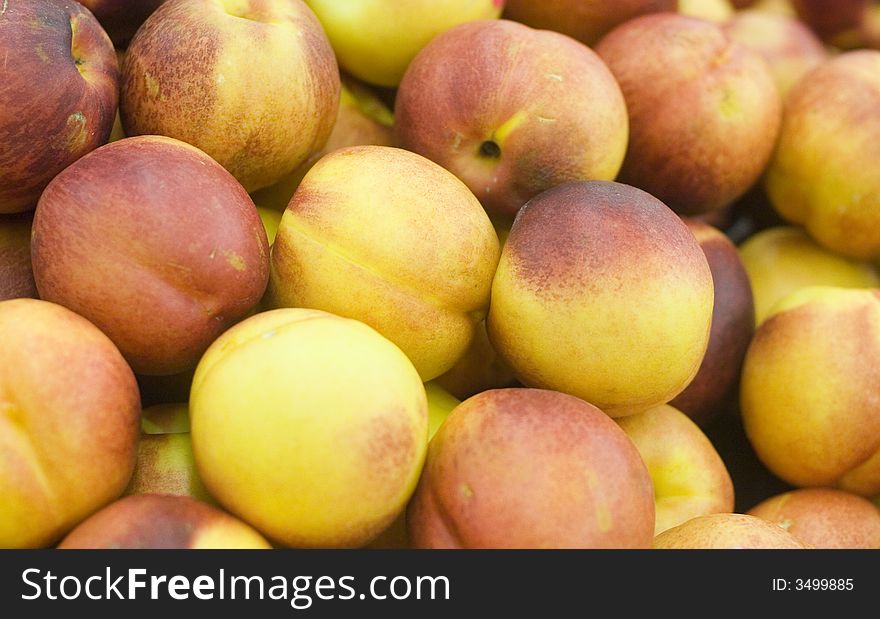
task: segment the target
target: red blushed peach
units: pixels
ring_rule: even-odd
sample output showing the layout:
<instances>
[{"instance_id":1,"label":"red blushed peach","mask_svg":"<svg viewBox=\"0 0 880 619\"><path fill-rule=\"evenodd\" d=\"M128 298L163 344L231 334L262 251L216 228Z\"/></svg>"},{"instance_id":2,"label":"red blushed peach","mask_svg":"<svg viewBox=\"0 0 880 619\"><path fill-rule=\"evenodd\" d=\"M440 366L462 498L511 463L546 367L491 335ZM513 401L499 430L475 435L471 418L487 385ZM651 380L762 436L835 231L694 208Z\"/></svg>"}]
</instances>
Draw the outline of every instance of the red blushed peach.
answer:
<instances>
[{"instance_id":1,"label":"red blushed peach","mask_svg":"<svg viewBox=\"0 0 880 619\"><path fill-rule=\"evenodd\" d=\"M618 86L610 72L592 50L570 38L554 32L535 30L509 20L475 22L459 26L433 39L410 64L398 91L395 106L395 126L400 144L439 163L464 181L490 213L512 216L527 200L547 189L566 181L595 179L608 180L615 178L625 154L628 130L625 104Z\"/></svg>"},{"instance_id":2,"label":"red blushed peach","mask_svg":"<svg viewBox=\"0 0 880 619\"><path fill-rule=\"evenodd\" d=\"M82 4L92 12L107 32L115 45L122 47L128 44L138 28L153 11L167 0L79 0Z\"/></svg>"},{"instance_id":3,"label":"red blushed peach","mask_svg":"<svg viewBox=\"0 0 880 619\"><path fill-rule=\"evenodd\" d=\"M605 34L621 23L640 15L656 12L677 10L677 0L618 0L611 2L604 0L506 0L504 18L520 22L534 28L559 32L576 39L588 45L594 45Z\"/></svg>"},{"instance_id":4,"label":"red blushed peach","mask_svg":"<svg viewBox=\"0 0 880 619\"><path fill-rule=\"evenodd\" d=\"M669 401L683 391L697 373L708 343L714 296L711 270L696 240L680 218L655 197L633 187L612 182L584 181L560 185L530 200L519 213L505 244L493 282L487 326L491 345L525 385L561 391L580 397L615 417L637 413Z\"/></svg>"},{"instance_id":5,"label":"red blushed peach","mask_svg":"<svg viewBox=\"0 0 880 619\"><path fill-rule=\"evenodd\" d=\"M28 214L0 216L0 301L9 299L25 297L36 297L37 293L32 273L30 243L32 216Z\"/></svg>"},{"instance_id":6,"label":"red blushed peach","mask_svg":"<svg viewBox=\"0 0 880 619\"><path fill-rule=\"evenodd\" d=\"M54 176L86 153L108 141L117 107L119 77L116 58L111 41L92 14L76 2L59 2L52 0L4 0L0 14L0 69L3 75L0 92L0 215L32 209L44 188Z\"/></svg>"},{"instance_id":7,"label":"red blushed peach","mask_svg":"<svg viewBox=\"0 0 880 619\"><path fill-rule=\"evenodd\" d=\"M695 518L662 533L655 538L653 548L658 549L805 549L804 545L781 527L754 516L738 514L714 514Z\"/></svg>"},{"instance_id":8,"label":"red blushed peach","mask_svg":"<svg viewBox=\"0 0 880 619\"><path fill-rule=\"evenodd\" d=\"M654 502L650 476L635 447L619 427L600 410L579 399L556 392L528 389L507 389L486 391L464 402L451 413L430 443L427 459L418 488L408 508L407 523L411 541L416 547L431 548L645 548L650 546L654 528Z\"/></svg>"},{"instance_id":9,"label":"red blushed peach","mask_svg":"<svg viewBox=\"0 0 880 619\"><path fill-rule=\"evenodd\" d=\"M630 142L618 180L646 190L680 213L692 215L720 209L732 203L757 181L772 154L780 124L781 102L773 78L765 61L758 53L728 38L719 26L704 20L668 13L638 17L620 26L603 38L596 50L611 70L623 91L630 119Z\"/></svg>"},{"instance_id":10,"label":"red blushed peach","mask_svg":"<svg viewBox=\"0 0 880 619\"><path fill-rule=\"evenodd\" d=\"M35 218L32 245L34 275L41 298L62 304L90 319L115 342L137 373L172 374L193 367L209 344L232 323L244 316L260 299L268 279L268 245L265 231L250 197L228 172L195 147L164 137L148 136L117 141L93 152L60 174L42 194Z\"/></svg>"},{"instance_id":11,"label":"red blushed peach","mask_svg":"<svg viewBox=\"0 0 880 619\"><path fill-rule=\"evenodd\" d=\"M123 498L110 505L83 522L62 541L58 548L65 549L268 549L272 546L253 528L220 510L188 497L156 494L142 494Z\"/></svg>"},{"instance_id":12,"label":"red blushed peach","mask_svg":"<svg viewBox=\"0 0 880 619\"><path fill-rule=\"evenodd\" d=\"M686 220L687 226L695 236L706 257L713 278L714 288L714 302L708 347L697 374L685 390L673 399L670 403L703 426L721 411L724 399L731 393L739 376L739 372L754 329L754 304L749 279L735 245L719 230L693 220Z\"/></svg>"},{"instance_id":13,"label":"red blushed peach","mask_svg":"<svg viewBox=\"0 0 880 619\"><path fill-rule=\"evenodd\" d=\"M87 320L58 305L31 299L17 299L0 302L0 429L0 548L42 547L51 544L88 515L122 494L135 464L140 406L135 377L112 342Z\"/></svg>"},{"instance_id":14,"label":"red blushed peach","mask_svg":"<svg viewBox=\"0 0 880 619\"><path fill-rule=\"evenodd\" d=\"M796 490L768 498L750 510L749 514L765 519L782 527L806 545L816 548L863 549L880 549L880 510L865 498L838 490L819 488Z\"/></svg>"},{"instance_id":15,"label":"red blushed peach","mask_svg":"<svg viewBox=\"0 0 880 619\"><path fill-rule=\"evenodd\" d=\"M723 25L724 31L730 38L743 44L761 54L767 62L780 93L784 96L804 74L828 58L828 52L816 35L800 21L790 16L772 14L756 10L739 12L730 20Z\"/></svg>"},{"instance_id":16,"label":"red blushed peach","mask_svg":"<svg viewBox=\"0 0 880 619\"><path fill-rule=\"evenodd\" d=\"M248 191L254 191L280 181L326 143L336 117L341 81L332 48L314 13L300 0L168 0L145 21L127 49L121 80L121 118L126 135L167 135L199 147L231 172Z\"/></svg>"}]
</instances>

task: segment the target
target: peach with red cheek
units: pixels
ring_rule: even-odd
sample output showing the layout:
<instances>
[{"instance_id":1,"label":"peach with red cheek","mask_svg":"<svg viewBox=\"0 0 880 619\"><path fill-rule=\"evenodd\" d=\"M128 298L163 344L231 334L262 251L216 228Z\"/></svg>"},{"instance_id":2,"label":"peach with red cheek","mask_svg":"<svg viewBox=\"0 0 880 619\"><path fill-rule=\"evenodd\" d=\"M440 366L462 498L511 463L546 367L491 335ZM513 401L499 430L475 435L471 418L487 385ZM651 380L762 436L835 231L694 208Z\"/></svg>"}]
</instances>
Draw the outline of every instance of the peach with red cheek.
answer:
<instances>
[{"instance_id":1,"label":"peach with red cheek","mask_svg":"<svg viewBox=\"0 0 880 619\"><path fill-rule=\"evenodd\" d=\"M173 0L161 6L141 25L126 52L121 81L121 119L126 135L165 135L195 145L225 167L250 192L278 182L326 144L335 120L339 98L340 80L334 53L317 18L302 0Z\"/></svg>"},{"instance_id":2,"label":"peach with red cheek","mask_svg":"<svg viewBox=\"0 0 880 619\"><path fill-rule=\"evenodd\" d=\"M486 391L462 403L449 417L432 440L419 486L408 508L407 522L411 540L417 548L644 548L650 545L654 527L654 503L650 477L633 443L604 413L579 399L556 392L528 389L507 389Z\"/></svg>"},{"instance_id":3,"label":"peach with red cheek","mask_svg":"<svg viewBox=\"0 0 880 619\"><path fill-rule=\"evenodd\" d=\"M35 280L41 298L62 304L90 319L115 342L136 372L148 374L173 374L193 367L210 342L258 303L268 280L268 245L265 231L251 199L231 175L197 148L169 138L150 136L119 140L92 153L58 175L42 195L34 223L32 254Z\"/></svg>"},{"instance_id":4,"label":"peach with red cheek","mask_svg":"<svg viewBox=\"0 0 880 619\"><path fill-rule=\"evenodd\" d=\"M765 61L759 54L727 37L718 25L699 19L668 13L639 17L616 28L601 41L596 50L614 74L624 94L630 121L630 138L627 153L618 180L644 189L681 214L692 215L720 209L734 202L758 180L772 154L780 124L781 102L773 78Z\"/></svg>"},{"instance_id":5,"label":"peach with red cheek","mask_svg":"<svg viewBox=\"0 0 880 619\"><path fill-rule=\"evenodd\" d=\"M769 549L785 550L804 549L804 545L781 527L754 516L738 514L714 514L695 518L662 533L655 538L653 548L660 549Z\"/></svg>"},{"instance_id":6,"label":"peach with red cheek","mask_svg":"<svg viewBox=\"0 0 880 619\"><path fill-rule=\"evenodd\" d=\"M268 549L272 546L255 530L243 522L218 509L188 497L156 494L143 494L123 498L95 514L75 528L58 546L62 549Z\"/></svg>"},{"instance_id":7,"label":"peach with red cheek","mask_svg":"<svg viewBox=\"0 0 880 619\"><path fill-rule=\"evenodd\" d=\"M626 107L618 85L604 63L588 47L556 32L535 30L514 22L502 20L467 23L436 37L419 54L408 68L398 91L395 106L395 127L400 145L434 160L463 180L490 213L511 216L529 199L549 188L568 181L596 179L612 180L619 170L626 148L628 131Z\"/></svg>"},{"instance_id":8,"label":"peach with red cheek","mask_svg":"<svg viewBox=\"0 0 880 619\"><path fill-rule=\"evenodd\" d=\"M757 329L748 350L742 371L740 401L745 430L758 456L776 476L795 486L840 486L855 491L847 483L862 485L871 497L871 477L877 489L877 453L880 449L880 418L877 414L877 400L880 393L880 293L876 290L813 287L797 291L780 300L771 316ZM853 477L862 476L860 483Z\"/></svg>"},{"instance_id":9,"label":"peach with red cheek","mask_svg":"<svg viewBox=\"0 0 880 619\"><path fill-rule=\"evenodd\" d=\"M0 548L42 547L53 543L84 518L122 494L134 468L137 446L140 405L135 377L114 344L90 322L58 305L33 299L14 299L0 302L0 339L4 348L0 360L0 497Z\"/></svg>"},{"instance_id":10,"label":"peach with red cheek","mask_svg":"<svg viewBox=\"0 0 880 619\"><path fill-rule=\"evenodd\" d=\"M532 199L520 212L505 243L493 283L487 326L493 348L527 386L554 389L580 397L616 417L640 412L671 400L686 387L696 374L708 345L714 294L711 271L698 242L679 217L656 198L636 188L612 182L588 181L563 184Z\"/></svg>"},{"instance_id":11,"label":"peach with red cheek","mask_svg":"<svg viewBox=\"0 0 880 619\"><path fill-rule=\"evenodd\" d=\"M792 491L771 497L752 508L748 513L757 516L781 526L806 545L816 548L863 549L880 549L880 510L865 498L838 490L822 488L811 488Z\"/></svg>"},{"instance_id":12,"label":"peach with red cheek","mask_svg":"<svg viewBox=\"0 0 880 619\"><path fill-rule=\"evenodd\" d=\"M117 109L119 74L112 43L94 16L76 2L57 2L50 0L20 0L5 4L0 25L0 56L3 60L3 84L0 90L0 194L0 215L32 209L49 181L69 165L108 140Z\"/></svg>"}]
</instances>

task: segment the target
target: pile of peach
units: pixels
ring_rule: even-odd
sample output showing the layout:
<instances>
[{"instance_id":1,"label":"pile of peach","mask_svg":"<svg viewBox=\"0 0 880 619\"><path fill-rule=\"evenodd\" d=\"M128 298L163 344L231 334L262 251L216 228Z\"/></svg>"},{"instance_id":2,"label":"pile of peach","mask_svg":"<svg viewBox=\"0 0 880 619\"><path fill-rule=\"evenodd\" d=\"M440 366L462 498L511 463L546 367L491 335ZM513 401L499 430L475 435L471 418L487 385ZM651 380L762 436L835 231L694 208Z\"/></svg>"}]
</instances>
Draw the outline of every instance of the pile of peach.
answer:
<instances>
[{"instance_id":1,"label":"pile of peach","mask_svg":"<svg viewBox=\"0 0 880 619\"><path fill-rule=\"evenodd\" d=\"M0 10L0 547L114 547L727 548L880 547L880 50L880 7L866 0L833 3L807 0L445 0L150 0L1 0Z\"/></svg>"}]
</instances>

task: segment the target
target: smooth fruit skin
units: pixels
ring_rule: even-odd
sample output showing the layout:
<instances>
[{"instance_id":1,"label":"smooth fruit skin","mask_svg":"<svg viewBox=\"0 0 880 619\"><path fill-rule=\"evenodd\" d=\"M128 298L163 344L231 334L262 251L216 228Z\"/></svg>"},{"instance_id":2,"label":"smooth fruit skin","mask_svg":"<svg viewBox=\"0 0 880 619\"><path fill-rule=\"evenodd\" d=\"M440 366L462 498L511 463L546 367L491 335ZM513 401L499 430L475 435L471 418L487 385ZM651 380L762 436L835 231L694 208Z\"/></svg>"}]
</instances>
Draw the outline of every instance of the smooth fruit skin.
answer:
<instances>
[{"instance_id":1,"label":"smooth fruit skin","mask_svg":"<svg viewBox=\"0 0 880 619\"><path fill-rule=\"evenodd\" d=\"M400 145L434 160L464 181L490 213L512 217L523 204L538 193L566 181L595 179L612 180L617 175L626 150L628 131L626 107L619 87L605 65L591 49L559 33L535 30L514 22L504 20L467 23L436 37L413 61L400 85L395 103L395 126Z\"/></svg>"},{"instance_id":2,"label":"smooth fruit skin","mask_svg":"<svg viewBox=\"0 0 880 619\"><path fill-rule=\"evenodd\" d=\"M0 301L15 298L36 298L37 293L32 271L30 241L33 216L27 212L22 214L0 216Z\"/></svg>"},{"instance_id":3,"label":"smooth fruit skin","mask_svg":"<svg viewBox=\"0 0 880 619\"><path fill-rule=\"evenodd\" d=\"M632 442L603 412L581 400L557 392L529 389L490 390L467 400L453 411L431 442L423 474L406 516L412 544L420 548L645 548L650 546L654 525L654 505L650 477Z\"/></svg>"},{"instance_id":4,"label":"smooth fruit skin","mask_svg":"<svg viewBox=\"0 0 880 619\"><path fill-rule=\"evenodd\" d=\"M301 0L169 0L148 18L128 47L122 69L121 112L125 135L166 135L189 143L206 152L234 175L249 192L274 184L292 171L326 143L336 117L340 86L338 71L331 47L316 17Z\"/></svg>"},{"instance_id":5,"label":"smooth fruit skin","mask_svg":"<svg viewBox=\"0 0 880 619\"><path fill-rule=\"evenodd\" d=\"M676 10L679 0L619 0L612 2L605 0L506 0L503 18L523 23L533 28L559 32L591 46L595 45L604 35L618 25L637 16L647 13Z\"/></svg>"},{"instance_id":6,"label":"smooth fruit skin","mask_svg":"<svg viewBox=\"0 0 880 619\"><path fill-rule=\"evenodd\" d=\"M72 163L108 140L117 108L119 77L116 57L111 42L94 16L76 2L58 2L54 0L16 0L2 3L4 9L0 16L0 55L3 59L3 76L0 85L0 215L24 211L34 208L42 191L52 178Z\"/></svg>"},{"instance_id":7,"label":"smooth fruit skin","mask_svg":"<svg viewBox=\"0 0 880 619\"><path fill-rule=\"evenodd\" d=\"M730 38L743 44L761 54L767 62L780 94L784 97L805 74L829 58L829 52L812 31L796 18L754 10L740 11L723 25L723 30Z\"/></svg>"},{"instance_id":8,"label":"smooth fruit skin","mask_svg":"<svg viewBox=\"0 0 880 619\"><path fill-rule=\"evenodd\" d=\"M152 406L143 410L141 416L141 436L138 446L137 464L125 494L166 494L191 497L209 503L214 503L198 474L193 453L187 404L166 404Z\"/></svg>"},{"instance_id":9,"label":"smooth fruit skin","mask_svg":"<svg viewBox=\"0 0 880 619\"><path fill-rule=\"evenodd\" d=\"M732 514L715 514L698 517L666 531L655 538L653 548L658 549L701 550L767 549L784 550L793 550L806 548L797 539L781 527L754 516L730 513Z\"/></svg>"},{"instance_id":10,"label":"smooth fruit skin","mask_svg":"<svg viewBox=\"0 0 880 619\"><path fill-rule=\"evenodd\" d=\"M662 405L642 413L619 419L618 423L636 446L652 478L656 511L655 535L695 517L715 513L726 513L734 510L734 487L726 466L708 438L684 413L669 405Z\"/></svg>"},{"instance_id":11,"label":"smooth fruit skin","mask_svg":"<svg viewBox=\"0 0 880 619\"><path fill-rule=\"evenodd\" d=\"M868 0L835 0L831 2L824 0L789 0L796 12L797 16L807 24L824 40L836 45L846 48L849 41L857 41L859 29L872 3Z\"/></svg>"},{"instance_id":12,"label":"smooth fruit skin","mask_svg":"<svg viewBox=\"0 0 880 619\"><path fill-rule=\"evenodd\" d=\"M319 18L329 38L341 66L349 73L369 83L389 87L397 87L408 65L421 49L438 35L462 23L497 18L501 13L505 0L409 0L402 2L394 0L305 0Z\"/></svg>"},{"instance_id":13,"label":"smooth fruit skin","mask_svg":"<svg viewBox=\"0 0 880 619\"><path fill-rule=\"evenodd\" d=\"M120 499L87 519L69 534L59 545L60 549L268 549L272 546L254 529L233 517L215 508L188 497L157 494L141 494Z\"/></svg>"},{"instance_id":14,"label":"smooth fruit skin","mask_svg":"<svg viewBox=\"0 0 880 619\"><path fill-rule=\"evenodd\" d=\"M832 486L867 463L880 448L880 419L877 396L880 392L880 296L876 290L866 290L814 287L800 290L785 297L776 307L775 312L757 330L748 351L742 372L740 400L745 430L758 456L775 475L795 486Z\"/></svg>"},{"instance_id":15,"label":"smooth fruit skin","mask_svg":"<svg viewBox=\"0 0 880 619\"><path fill-rule=\"evenodd\" d=\"M712 274L714 290L714 301L710 334L707 350L697 374L684 391L672 400L671 404L685 413L701 426L705 426L720 413L726 398L734 388L739 376L741 365L754 330L754 303L749 279L735 246L722 232L713 227L687 218L685 222L697 240L705 255Z\"/></svg>"},{"instance_id":16,"label":"smooth fruit skin","mask_svg":"<svg viewBox=\"0 0 880 619\"><path fill-rule=\"evenodd\" d=\"M586 181L561 185L534 198L520 211L505 245L493 283L488 325L489 337L495 349L527 386L554 389L580 397L615 417L640 412L667 402L680 393L696 375L708 343L714 295L711 271L701 248L684 223L659 200L636 188L612 182Z\"/></svg>"},{"instance_id":17,"label":"smooth fruit skin","mask_svg":"<svg viewBox=\"0 0 880 619\"><path fill-rule=\"evenodd\" d=\"M305 307L319 309L367 323L401 348L407 354L424 380L430 380L450 369L468 348L488 306L491 283L499 255L499 243L491 222L467 187L443 168L416 154L390 147L362 146L338 150L324 157L307 173L282 219L272 253L269 300L272 307Z\"/></svg>"},{"instance_id":18,"label":"smooth fruit skin","mask_svg":"<svg viewBox=\"0 0 880 619\"><path fill-rule=\"evenodd\" d=\"M732 4L729 0L678 0L678 12L681 14L721 24L731 19L734 15L734 8Z\"/></svg>"},{"instance_id":19,"label":"smooth fruit skin","mask_svg":"<svg viewBox=\"0 0 880 619\"><path fill-rule=\"evenodd\" d=\"M451 413L461 402L454 396L441 387L434 380L424 384L427 398L428 410L428 440L430 441ZM389 527L368 544L367 548L392 548L401 549L410 547L409 537L406 525L406 517L405 512L400 514L397 518Z\"/></svg>"},{"instance_id":20,"label":"smooth fruit skin","mask_svg":"<svg viewBox=\"0 0 880 619\"><path fill-rule=\"evenodd\" d=\"M135 463L140 405L135 377L112 342L87 320L58 305L31 299L0 301L0 339L4 348L0 360L0 497L0 548L44 547L54 542L84 518L123 493Z\"/></svg>"},{"instance_id":21,"label":"smooth fruit skin","mask_svg":"<svg viewBox=\"0 0 880 619\"><path fill-rule=\"evenodd\" d=\"M358 547L370 541L401 513L416 485L426 452L428 417L425 391L415 368L398 348L363 323L314 310L282 309L254 315L223 334L205 354L194 376L190 405L193 445L198 469L207 488L220 504L281 544L299 547Z\"/></svg>"},{"instance_id":22,"label":"smooth fruit skin","mask_svg":"<svg viewBox=\"0 0 880 619\"><path fill-rule=\"evenodd\" d=\"M41 298L62 304L91 320L115 342L137 373L172 374L191 368L215 337L258 303L268 281L268 246L265 232L252 201L232 176L204 153L187 144L160 136L144 136L111 143L86 156L57 176L42 195L35 217L32 245L34 275Z\"/></svg>"},{"instance_id":23,"label":"smooth fruit skin","mask_svg":"<svg viewBox=\"0 0 880 619\"><path fill-rule=\"evenodd\" d=\"M681 214L694 215L722 209L743 195L759 178L771 156L779 128L782 106L773 78L765 61L759 54L727 37L719 26L704 20L668 13L638 17L616 28L601 41L596 50L615 76L623 92L629 114L630 136L627 153L618 180L646 190Z\"/></svg>"},{"instance_id":24,"label":"smooth fruit skin","mask_svg":"<svg viewBox=\"0 0 880 619\"><path fill-rule=\"evenodd\" d=\"M823 488L795 490L771 497L752 508L748 513L780 525L807 546L819 549L880 549L880 510L865 498L838 490Z\"/></svg>"},{"instance_id":25,"label":"smooth fruit skin","mask_svg":"<svg viewBox=\"0 0 880 619\"><path fill-rule=\"evenodd\" d=\"M865 163L880 159L880 124L875 117L880 101L880 51L865 50L842 54L814 69L793 88L786 100L782 126L776 151L765 176L765 185L774 208L788 221L804 226L813 238L829 250L857 259L870 259L880 256L880 172L876 167Z\"/></svg>"},{"instance_id":26,"label":"smooth fruit skin","mask_svg":"<svg viewBox=\"0 0 880 619\"><path fill-rule=\"evenodd\" d=\"M873 265L838 255L821 247L801 228L781 226L763 230L749 237L739 248L740 257L748 275L754 296L756 325L760 325L772 311L777 302L789 294L803 288L813 286L829 286L845 288L870 288L880 286L880 277Z\"/></svg>"}]
</instances>

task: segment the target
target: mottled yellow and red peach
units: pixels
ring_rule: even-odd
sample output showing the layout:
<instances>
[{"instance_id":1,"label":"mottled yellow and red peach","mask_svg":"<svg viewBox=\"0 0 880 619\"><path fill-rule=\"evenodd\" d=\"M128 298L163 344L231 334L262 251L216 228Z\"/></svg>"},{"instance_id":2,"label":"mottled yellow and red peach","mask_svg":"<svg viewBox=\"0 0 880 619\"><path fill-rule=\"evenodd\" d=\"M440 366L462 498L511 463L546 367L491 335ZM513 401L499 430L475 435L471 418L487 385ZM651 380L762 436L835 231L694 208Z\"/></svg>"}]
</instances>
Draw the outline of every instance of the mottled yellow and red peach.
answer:
<instances>
[{"instance_id":1,"label":"mottled yellow and red peach","mask_svg":"<svg viewBox=\"0 0 880 619\"><path fill-rule=\"evenodd\" d=\"M807 546L822 549L880 549L880 510L865 498L839 490L824 488L812 488L795 490L771 497L752 508L748 513L779 525Z\"/></svg>"},{"instance_id":2,"label":"mottled yellow and red peach","mask_svg":"<svg viewBox=\"0 0 880 619\"><path fill-rule=\"evenodd\" d=\"M587 47L563 35L549 31L538 31L514 22L504 20L468 23L440 35L422 50L410 66L398 90L395 106L396 131L401 145L434 160L462 179L491 213L512 216L526 201L543 191L566 181L595 179L612 180L618 172L626 150L628 130L626 108L620 89L605 64Z\"/></svg>"},{"instance_id":3,"label":"mottled yellow and red peach","mask_svg":"<svg viewBox=\"0 0 880 619\"><path fill-rule=\"evenodd\" d=\"M249 192L277 183L326 143L336 117L340 83L334 54L317 18L301 0L169 0L151 15L141 27L126 52L121 85L121 115L126 136L153 134L175 137L200 148L231 172Z\"/></svg>"},{"instance_id":4,"label":"mottled yellow and red peach","mask_svg":"<svg viewBox=\"0 0 880 619\"><path fill-rule=\"evenodd\" d=\"M188 497L157 494L143 494L123 498L101 510L83 522L62 541L58 548L65 549L268 549L272 546L254 529L235 518L215 508Z\"/></svg>"},{"instance_id":5,"label":"mottled yellow and red peach","mask_svg":"<svg viewBox=\"0 0 880 619\"><path fill-rule=\"evenodd\" d=\"M653 196L629 186L611 182L587 181L564 184L538 195L520 211L504 247L493 284L488 329L493 346L525 385L559 390L582 398L613 416L636 413L671 400L683 390L697 373L708 343L714 296L711 272L705 256L695 238L678 216Z\"/></svg>"},{"instance_id":6,"label":"mottled yellow and red peach","mask_svg":"<svg viewBox=\"0 0 880 619\"><path fill-rule=\"evenodd\" d=\"M529 389L505 389L487 391L467 400L453 411L431 442L419 486L408 508L407 521L411 540L417 548L649 548L654 531L654 503L650 476L633 443L604 413L586 402L557 392Z\"/></svg>"},{"instance_id":7,"label":"mottled yellow and red peach","mask_svg":"<svg viewBox=\"0 0 880 619\"><path fill-rule=\"evenodd\" d=\"M268 280L268 247L266 234L252 201L237 180L196 147L165 137L145 136L113 142L85 157L59 175L42 194L34 223L32 255L35 279L41 298L60 303L90 319L115 342L137 373L173 374L193 367L209 344L224 330L247 313L259 301Z\"/></svg>"},{"instance_id":8,"label":"mottled yellow and red peach","mask_svg":"<svg viewBox=\"0 0 880 619\"><path fill-rule=\"evenodd\" d=\"M30 299L0 301L0 339L3 343L3 353L0 357L0 494L3 506L0 510L0 548L42 547L54 543L85 517L121 495L132 473L136 458L140 404L134 375L113 343L87 320L56 304Z\"/></svg>"},{"instance_id":9,"label":"mottled yellow and red peach","mask_svg":"<svg viewBox=\"0 0 880 619\"><path fill-rule=\"evenodd\" d=\"M780 98L768 66L760 54L728 38L719 26L704 20L670 13L641 16L622 25L606 35L596 49L619 83L625 98L630 120L630 140L619 180L646 190L680 213L690 215L721 209L743 195L759 178L771 156L780 124L781 108Z\"/></svg>"},{"instance_id":10,"label":"mottled yellow and red peach","mask_svg":"<svg viewBox=\"0 0 880 619\"><path fill-rule=\"evenodd\" d=\"M655 538L653 548L658 549L698 550L757 549L793 550L806 548L801 542L781 527L754 516L729 513L731 514L714 514L695 518L662 533Z\"/></svg>"},{"instance_id":11,"label":"mottled yellow and red peach","mask_svg":"<svg viewBox=\"0 0 880 619\"><path fill-rule=\"evenodd\" d=\"M21 0L4 3L0 23L0 52L3 74L0 90L0 184L0 215L32 209L46 185L67 166L108 140L116 113L119 82L117 62L112 43L92 14L76 2L57 2L53 0Z\"/></svg>"}]
</instances>

